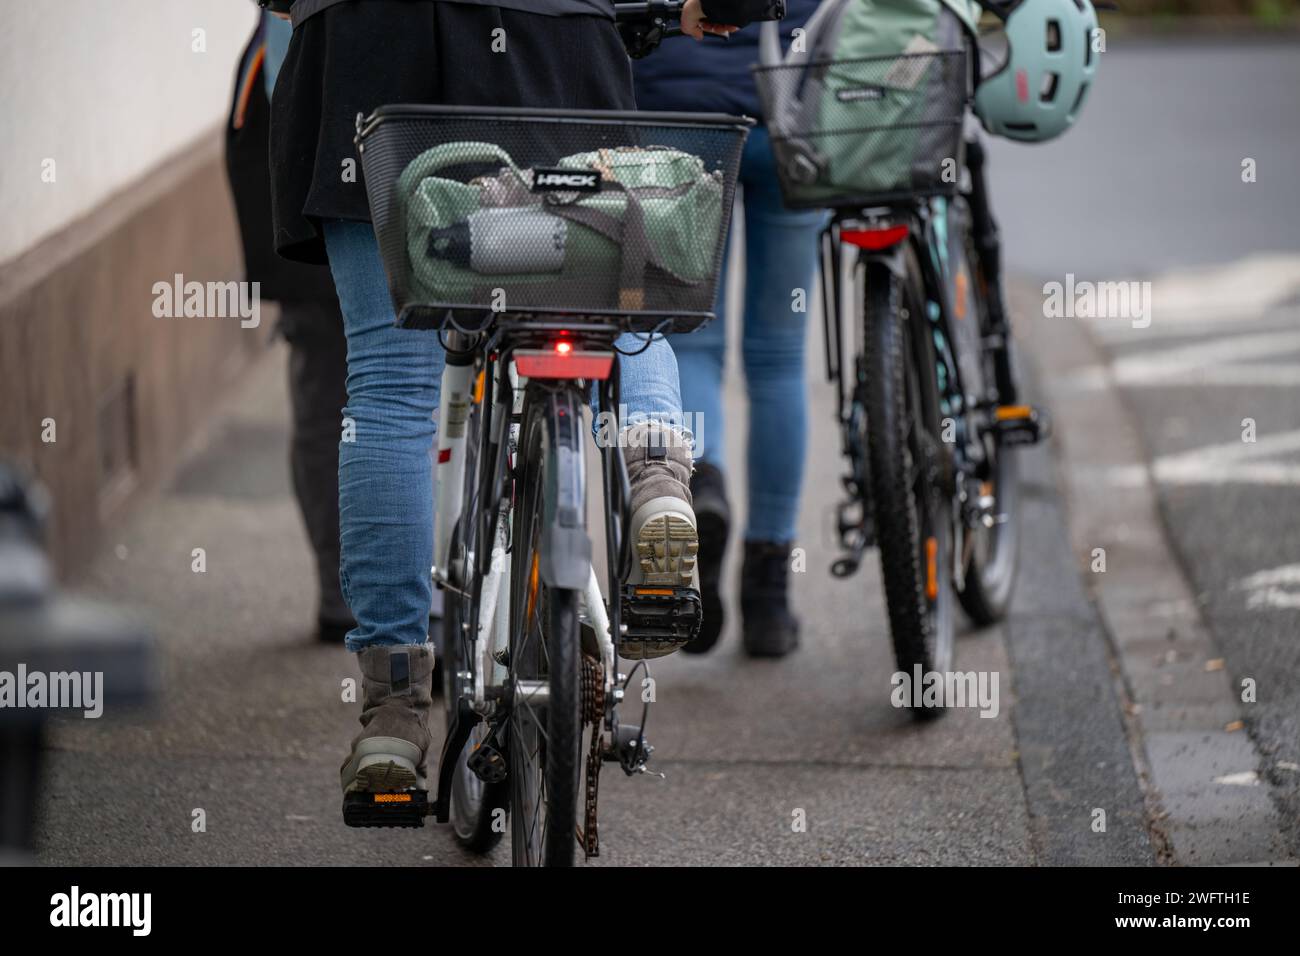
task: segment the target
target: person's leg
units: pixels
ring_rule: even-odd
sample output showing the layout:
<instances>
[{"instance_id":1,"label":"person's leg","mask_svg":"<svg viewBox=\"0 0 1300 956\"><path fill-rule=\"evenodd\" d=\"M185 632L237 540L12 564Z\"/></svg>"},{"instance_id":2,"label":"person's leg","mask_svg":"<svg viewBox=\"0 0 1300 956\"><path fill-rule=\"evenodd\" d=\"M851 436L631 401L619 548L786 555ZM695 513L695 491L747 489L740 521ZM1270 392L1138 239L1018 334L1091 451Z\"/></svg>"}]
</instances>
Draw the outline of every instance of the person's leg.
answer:
<instances>
[{"instance_id":1,"label":"person's leg","mask_svg":"<svg viewBox=\"0 0 1300 956\"><path fill-rule=\"evenodd\" d=\"M817 236L826 218L821 211L790 211L782 204L766 130L758 129L745 146L751 174L746 180L745 203L747 275L742 352L750 407L750 423L747 447L748 507L742 593L746 648L753 654L781 655L797 644L797 626L786 600L790 551L795 534L806 447L807 391L804 368L807 310L810 306L816 271Z\"/></svg>"},{"instance_id":2,"label":"person's leg","mask_svg":"<svg viewBox=\"0 0 1300 956\"><path fill-rule=\"evenodd\" d=\"M444 353L434 333L398 329L372 225L338 221L325 224L326 244L343 314L347 345L347 396L339 458L339 496L342 585L358 625L346 639L350 651L374 645L419 644L427 640L431 586L433 498L432 451Z\"/></svg>"},{"instance_id":3,"label":"person's leg","mask_svg":"<svg viewBox=\"0 0 1300 956\"><path fill-rule=\"evenodd\" d=\"M341 423L346 400L347 348L338 302L302 302L282 302L280 330L290 347L289 389L293 423L290 462L294 491L315 557L319 579L318 634L323 641L340 642L356 624L343 596L339 578L338 466Z\"/></svg>"},{"instance_id":4,"label":"person's leg","mask_svg":"<svg viewBox=\"0 0 1300 956\"><path fill-rule=\"evenodd\" d=\"M695 467L690 484L699 537L698 565L703 618L699 635L683 649L690 653L705 653L717 644L725 622L721 591L721 571L730 530L730 509L727 499L723 466L725 459L724 411L722 397L726 347L726 320L729 255L720 276L714 308L715 319L703 328L691 333L672 336L671 342L677 355L684 409L688 412L695 432Z\"/></svg>"},{"instance_id":5,"label":"person's leg","mask_svg":"<svg viewBox=\"0 0 1300 956\"><path fill-rule=\"evenodd\" d=\"M683 401L679 383L679 364L674 348L664 335L654 335L648 342L645 334L625 333L616 340L616 346L623 354L618 355L620 382L620 403L624 408L627 420L621 423L625 428L639 421L652 420L667 423L680 430L687 427L683 414Z\"/></svg>"},{"instance_id":6,"label":"person's leg","mask_svg":"<svg viewBox=\"0 0 1300 956\"><path fill-rule=\"evenodd\" d=\"M397 329L373 227L367 223L332 221L324 224L325 241L343 315L348 347L347 400L339 459L339 504L342 586L358 626L347 635L347 648L357 652L363 678L363 728L340 772L344 790L392 790L426 786L426 757L431 741L428 725L434 655L427 642L432 585L430 575L433 553L433 491L432 456L440 382L445 356L434 333Z\"/></svg>"},{"instance_id":7,"label":"person's leg","mask_svg":"<svg viewBox=\"0 0 1300 956\"><path fill-rule=\"evenodd\" d=\"M630 585L698 589L696 573L697 533L689 486L691 467L690 434L682 413L676 359L665 337L655 335L648 343L645 335L625 334L617 340L619 355L620 387L619 430L615 438L607 422L597 419L597 442L617 441L626 463L630 492L628 533L637 559L627 580ZM664 634L657 611L644 618L631 613L626 620L628 631L619 637L619 654L626 659L654 658L679 650L690 635L685 629ZM654 618L654 632L637 625Z\"/></svg>"},{"instance_id":8,"label":"person's leg","mask_svg":"<svg viewBox=\"0 0 1300 956\"><path fill-rule=\"evenodd\" d=\"M694 436L693 452L697 468L705 464L721 469L725 456L724 414L722 400L722 392L726 347L726 332L725 328L727 271L725 266L719 284L714 310L716 318L703 328L690 333L672 335L669 340L675 354L680 384L682 407L689 414Z\"/></svg>"}]
</instances>

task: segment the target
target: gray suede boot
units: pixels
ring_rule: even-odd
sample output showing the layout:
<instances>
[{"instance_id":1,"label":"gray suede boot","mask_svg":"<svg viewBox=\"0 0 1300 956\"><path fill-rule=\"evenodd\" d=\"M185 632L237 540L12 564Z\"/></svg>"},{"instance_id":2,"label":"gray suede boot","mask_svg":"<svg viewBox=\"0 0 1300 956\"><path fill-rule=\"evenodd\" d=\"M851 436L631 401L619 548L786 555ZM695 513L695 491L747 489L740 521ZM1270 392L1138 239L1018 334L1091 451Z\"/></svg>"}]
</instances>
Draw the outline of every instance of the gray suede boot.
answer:
<instances>
[{"instance_id":1,"label":"gray suede boot","mask_svg":"<svg viewBox=\"0 0 1300 956\"><path fill-rule=\"evenodd\" d=\"M435 655L431 644L370 647L357 654L362 676L363 710L360 719L363 730L353 741L351 754L341 767L340 776L343 791L393 792L414 788L427 789L427 752L431 742L429 722Z\"/></svg>"},{"instance_id":2,"label":"gray suede boot","mask_svg":"<svg viewBox=\"0 0 1300 956\"><path fill-rule=\"evenodd\" d=\"M635 585L698 588L697 564L698 536L689 483L692 467L691 452L682 433L658 422L637 423L624 430L621 436L631 491L630 509L632 514L630 529L636 558L627 583ZM621 642L619 654L628 659L659 657L680 649L683 642L642 640Z\"/></svg>"}]
</instances>

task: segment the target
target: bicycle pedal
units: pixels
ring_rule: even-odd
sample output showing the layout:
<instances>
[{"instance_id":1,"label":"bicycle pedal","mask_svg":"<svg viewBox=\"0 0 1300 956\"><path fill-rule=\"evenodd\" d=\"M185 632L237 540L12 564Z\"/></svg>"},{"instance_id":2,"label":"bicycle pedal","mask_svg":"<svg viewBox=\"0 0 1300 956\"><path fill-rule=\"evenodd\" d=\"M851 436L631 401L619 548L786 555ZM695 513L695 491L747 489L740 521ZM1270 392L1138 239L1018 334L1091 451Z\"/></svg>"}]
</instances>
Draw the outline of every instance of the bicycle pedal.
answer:
<instances>
[{"instance_id":1,"label":"bicycle pedal","mask_svg":"<svg viewBox=\"0 0 1300 956\"><path fill-rule=\"evenodd\" d=\"M1001 441L1007 445L1032 445L1044 440L1050 433L1050 420L1046 412L1029 405L1005 405L996 407L994 427Z\"/></svg>"},{"instance_id":2,"label":"bicycle pedal","mask_svg":"<svg viewBox=\"0 0 1300 956\"><path fill-rule=\"evenodd\" d=\"M424 817L431 812L427 791L414 789L396 792L372 792L352 791L344 794L343 815L345 824L350 827L421 828L424 824Z\"/></svg>"},{"instance_id":3,"label":"bicycle pedal","mask_svg":"<svg viewBox=\"0 0 1300 956\"><path fill-rule=\"evenodd\" d=\"M629 652L638 656L656 656L645 654L646 645L663 647L666 651L687 643L699 633L703 615L701 597L695 589L686 587L656 586L625 584L621 594L621 619L624 631L619 638L620 654L626 646Z\"/></svg>"},{"instance_id":4,"label":"bicycle pedal","mask_svg":"<svg viewBox=\"0 0 1300 956\"><path fill-rule=\"evenodd\" d=\"M503 781L507 775L507 765L504 755L489 743L484 742L477 745L466 760L466 765L483 783L494 784Z\"/></svg>"}]
</instances>

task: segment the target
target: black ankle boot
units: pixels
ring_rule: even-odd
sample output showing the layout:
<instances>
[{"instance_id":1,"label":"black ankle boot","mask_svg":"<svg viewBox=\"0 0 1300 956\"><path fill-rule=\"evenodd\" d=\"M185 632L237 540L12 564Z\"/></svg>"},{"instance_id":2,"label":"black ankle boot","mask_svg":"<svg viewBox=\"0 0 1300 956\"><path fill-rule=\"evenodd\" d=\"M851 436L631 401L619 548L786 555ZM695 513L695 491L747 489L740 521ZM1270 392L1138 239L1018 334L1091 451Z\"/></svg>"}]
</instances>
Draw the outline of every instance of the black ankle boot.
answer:
<instances>
[{"instance_id":1,"label":"black ankle boot","mask_svg":"<svg viewBox=\"0 0 1300 956\"><path fill-rule=\"evenodd\" d=\"M795 650L799 640L799 623L789 608L787 597L791 543L746 542L744 548L744 559L741 582L741 600L744 648L753 657L781 657Z\"/></svg>"},{"instance_id":2,"label":"black ankle boot","mask_svg":"<svg viewBox=\"0 0 1300 956\"><path fill-rule=\"evenodd\" d=\"M718 468L706 463L697 463L690 483L699 539L698 567L703 617L699 634L683 648L684 652L699 654L709 651L718 642L724 622L724 613L720 593L720 575L728 537L730 512L726 496L724 476Z\"/></svg>"}]
</instances>

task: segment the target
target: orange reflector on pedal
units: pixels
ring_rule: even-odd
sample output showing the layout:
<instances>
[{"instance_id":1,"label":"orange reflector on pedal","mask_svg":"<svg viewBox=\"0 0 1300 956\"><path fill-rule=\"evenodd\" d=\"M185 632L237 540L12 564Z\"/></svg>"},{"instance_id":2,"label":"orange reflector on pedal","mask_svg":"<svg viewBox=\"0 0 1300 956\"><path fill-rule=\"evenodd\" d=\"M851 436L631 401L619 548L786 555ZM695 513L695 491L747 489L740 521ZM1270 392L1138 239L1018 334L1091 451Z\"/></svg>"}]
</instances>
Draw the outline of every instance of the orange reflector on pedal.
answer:
<instances>
[{"instance_id":1,"label":"orange reflector on pedal","mask_svg":"<svg viewBox=\"0 0 1300 956\"><path fill-rule=\"evenodd\" d=\"M413 800L411 793L375 793L373 796L373 803L409 803Z\"/></svg>"},{"instance_id":2,"label":"orange reflector on pedal","mask_svg":"<svg viewBox=\"0 0 1300 956\"><path fill-rule=\"evenodd\" d=\"M560 341L554 349L519 349L514 352L514 362L519 376L534 379L574 379L603 380L609 378L614 358L613 352L603 352L574 350L570 342Z\"/></svg>"},{"instance_id":3,"label":"orange reflector on pedal","mask_svg":"<svg viewBox=\"0 0 1300 956\"><path fill-rule=\"evenodd\" d=\"M927 538L925 546L926 550L926 594L928 600L933 601L937 599L938 591L937 546L937 539L932 536Z\"/></svg>"},{"instance_id":4,"label":"orange reflector on pedal","mask_svg":"<svg viewBox=\"0 0 1300 956\"><path fill-rule=\"evenodd\" d=\"M1033 411L1030 406L1020 405L1014 405L1012 406L1000 406L996 409L995 416L998 421L1032 418Z\"/></svg>"},{"instance_id":5,"label":"orange reflector on pedal","mask_svg":"<svg viewBox=\"0 0 1300 956\"><path fill-rule=\"evenodd\" d=\"M638 587L634 589L634 593L639 594L651 595L672 596L675 592L670 588L650 588Z\"/></svg>"}]
</instances>

